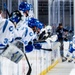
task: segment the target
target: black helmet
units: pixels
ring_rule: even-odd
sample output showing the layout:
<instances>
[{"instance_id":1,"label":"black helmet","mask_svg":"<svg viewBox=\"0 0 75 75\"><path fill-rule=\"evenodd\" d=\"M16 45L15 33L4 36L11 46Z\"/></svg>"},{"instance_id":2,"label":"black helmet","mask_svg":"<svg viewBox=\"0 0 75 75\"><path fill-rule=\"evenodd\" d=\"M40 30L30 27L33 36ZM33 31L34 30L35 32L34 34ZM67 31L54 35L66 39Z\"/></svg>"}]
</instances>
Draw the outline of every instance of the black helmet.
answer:
<instances>
[{"instance_id":1,"label":"black helmet","mask_svg":"<svg viewBox=\"0 0 75 75\"><path fill-rule=\"evenodd\" d=\"M16 11L13 11L9 17L10 21L15 22L16 22L16 24L20 21L22 16L20 11L18 10L14 10Z\"/></svg>"}]
</instances>

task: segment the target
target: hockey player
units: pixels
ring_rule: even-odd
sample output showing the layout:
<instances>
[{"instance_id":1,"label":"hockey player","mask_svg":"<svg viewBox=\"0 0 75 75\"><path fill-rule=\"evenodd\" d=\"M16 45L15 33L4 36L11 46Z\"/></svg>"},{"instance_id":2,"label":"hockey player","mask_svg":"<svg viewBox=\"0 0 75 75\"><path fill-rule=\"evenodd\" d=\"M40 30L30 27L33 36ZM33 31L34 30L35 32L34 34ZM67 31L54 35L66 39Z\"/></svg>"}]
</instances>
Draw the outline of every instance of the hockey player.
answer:
<instances>
[{"instance_id":1,"label":"hockey player","mask_svg":"<svg viewBox=\"0 0 75 75\"><path fill-rule=\"evenodd\" d=\"M19 6L19 10L17 10L11 13L10 18L10 20L14 22L16 26L16 28L20 34L20 37L23 37L23 33L24 35L25 33L26 32L28 27L27 22L28 24L27 18L30 8L30 4L29 4L26 2L21 2L21 4Z\"/></svg>"},{"instance_id":2,"label":"hockey player","mask_svg":"<svg viewBox=\"0 0 75 75\"><path fill-rule=\"evenodd\" d=\"M75 64L75 35L74 35L71 43L70 44L70 48L68 53L67 54L68 62L72 62L72 60Z\"/></svg>"},{"instance_id":3,"label":"hockey player","mask_svg":"<svg viewBox=\"0 0 75 75\"><path fill-rule=\"evenodd\" d=\"M22 42L21 41L17 41L21 39L22 39L23 35L25 32L26 28L24 24L24 22L21 22L20 21L22 16L20 12L17 10L12 13L11 14L9 20L5 19L1 19L0 22L0 33L1 37L0 42L0 50L1 56L7 57L7 58L16 63L17 63L21 60L24 55L23 53L24 51L24 47ZM20 28L19 25L17 29L17 24L20 22L21 23L21 27Z\"/></svg>"},{"instance_id":4,"label":"hockey player","mask_svg":"<svg viewBox=\"0 0 75 75\"><path fill-rule=\"evenodd\" d=\"M21 40L22 41L24 45L24 49L26 49L22 52L24 52L24 55L26 58L27 62L29 66L29 71L28 69L27 75L30 75L31 71L31 67L29 63L28 59L26 55L26 52L29 52L33 50L33 46L32 45L30 41L29 43L30 38L33 34L33 32L29 26L27 25L26 18L28 14L27 15L26 11L30 10L26 8L29 8L29 6L24 8L25 9L25 13L23 13L18 10L14 11L11 15L10 20L14 23L15 23L16 30L17 30L20 35L20 38L15 39L17 40ZM20 62L19 61L22 57L23 55L20 55L20 57L18 61L16 62ZM29 38L26 39L25 37L28 35L30 34ZM20 44L19 46L21 46ZM25 39L24 40L24 38L25 38ZM16 43L16 45L17 45L17 44ZM31 49L28 49L29 48ZM16 55L17 57L17 54Z\"/></svg>"},{"instance_id":5,"label":"hockey player","mask_svg":"<svg viewBox=\"0 0 75 75\"><path fill-rule=\"evenodd\" d=\"M5 49L6 47L7 49L7 45L10 43L12 43L15 38L18 37L17 30L16 32L15 27L13 23L6 19L0 18L0 54L2 54L2 53Z\"/></svg>"},{"instance_id":6,"label":"hockey player","mask_svg":"<svg viewBox=\"0 0 75 75\"><path fill-rule=\"evenodd\" d=\"M51 36L52 34L52 28L49 24L48 26L46 26L43 28L39 34L39 40L44 40Z\"/></svg>"},{"instance_id":7,"label":"hockey player","mask_svg":"<svg viewBox=\"0 0 75 75\"><path fill-rule=\"evenodd\" d=\"M33 18L30 18L28 21L28 26L33 30L34 34L35 37L36 35L37 27L38 23L37 25L37 19ZM35 38L34 36L33 40Z\"/></svg>"},{"instance_id":8,"label":"hockey player","mask_svg":"<svg viewBox=\"0 0 75 75\"><path fill-rule=\"evenodd\" d=\"M22 16L20 12L21 11L15 10L17 11L12 12L9 19L11 20L9 21L13 21L11 22L15 23L15 28L19 34L19 37L15 39L20 40L25 43L24 44L25 46L29 43L26 41L25 42L26 39L23 39L29 34L32 36L33 34L33 32L31 28L27 25L26 24L23 20L22 22ZM27 38L27 40L31 40L30 39L30 35L29 38Z\"/></svg>"},{"instance_id":9,"label":"hockey player","mask_svg":"<svg viewBox=\"0 0 75 75\"><path fill-rule=\"evenodd\" d=\"M14 23L15 27L15 28L18 32L19 33L19 37L22 37L24 32L25 32L25 29L24 22L20 20L22 20L22 16L20 12L21 11L15 10L17 11L12 12L9 19L10 19L10 21Z\"/></svg>"},{"instance_id":10,"label":"hockey player","mask_svg":"<svg viewBox=\"0 0 75 75\"><path fill-rule=\"evenodd\" d=\"M21 33L21 38L24 34L26 34L27 30L29 30L27 28L30 28L28 27L28 21L27 18L29 14L29 10L30 10L30 4L27 3L27 2L21 2L19 6L19 11L18 12L21 13L21 16L20 16L20 21L17 23L16 28L20 34ZM16 16L19 16L19 15L16 15ZM12 17L13 17L13 14ZM19 11L20 11L20 12Z\"/></svg>"},{"instance_id":11,"label":"hockey player","mask_svg":"<svg viewBox=\"0 0 75 75\"><path fill-rule=\"evenodd\" d=\"M52 27L48 25L49 26L44 26L46 27L42 28L39 34L38 39L41 41L45 41L47 46L50 48L48 49L52 49L51 44L51 42L55 42L57 39L57 35L52 35ZM43 45L42 48L45 48Z\"/></svg>"},{"instance_id":12,"label":"hockey player","mask_svg":"<svg viewBox=\"0 0 75 75\"><path fill-rule=\"evenodd\" d=\"M32 70L31 67L25 52L24 49L27 50L25 49L25 43L23 39L25 38L27 35L28 34L28 29L29 27L26 25L26 20L25 19L26 18L26 14L24 15L19 10L17 10L11 13L9 20L10 19L10 21L12 21L15 24L15 29L18 31L19 34L21 34L19 35L19 38L16 38L15 40L20 40L21 42L18 41L14 43L19 49L17 49L18 51L14 53L14 52L12 57L13 58L12 60L17 63L22 59L23 56L25 56L26 59L29 67L29 70L28 70L27 75L30 75ZM21 42L23 42L21 43ZM32 47L30 46L30 47ZM31 48L31 49L33 49ZM26 8L25 8L26 9ZM27 11L27 10L26 10ZM15 58L16 57L16 58Z\"/></svg>"},{"instance_id":13,"label":"hockey player","mask_svg":"<svg viewBox=\"0 0 75 75\"><path fill-rule=\"evenodd\" d=\"M33 44L35 46L35 48L40 49L41 48L41 45L40 44L34 44L34 41L38 41L38 34L43 27L43 24L38 19L35 19L35 18L30 18L30 20L28 21L28 26L34 31L34 34L32 38ZM36 46L35 46L36 45Z\"/></svg>"},{"instance_id":14,"label":"hockey player","mask_svg":"<svg viewBox=\"0 0 75 75\"><path fill-rule=\"evenodd\" d=\"M33 36L36 31L35 31L36 30L36 26L35 27L32 27L32 28L30 26L29 27L27 27L29 18L30 19L30 17L33 17L29 15L29 12L31 8L31 5L26 2L23 2L19 5L19 9L23 15L26 17L23 18L25 20L24 23L26 24L25 26L26 26L26 28L29 28L30 29L29 31L31 30L32 32L27 32L32 34L29 34L29 37L27 37L27 40L29 38L28 42L31 38L30 38L30 35ZM27 44L31 44L25 41L25 44L27 43ZM26 32L29 30L26 30ZM27 47L31 45L29 45ZM33 48L30 48L33 49ZM32 50L29 50L32 51ZM26 37L25 38L26 39ZM29 17L28 16L29 16ZM30 28L29 27L30 27ZM31 29L30 29L31 28ZM27 33L26 33L27 34ZM32 35L33 34L33 35Z\"/></svg>"},{"instance_id":15,"label":"hockey player","mask_svg":"<svg viewBox=\"0 0 75 75\"><path fill-rule=\"evenodd\" d=\"M43 27L43 22L42 24L39 20L32 17L32 19L31 17L28 21L28 27L29 25L30 29L31 27L35 34L36 32L36 34L40 33L40 32Z\"/></svg>"},{"instance_id":16,"label":"hockey player","mask_svg":"<svg viewBox=\"0 0 75 75\"><path fill-rule=\"evenodd\" d=\"M31 10L31 4L29 4L26 2L21 2L19 6L19 10L23 16L22 19L23 17L24 22L28 22L28 17L30 13L29 11Z\"/></svg>"},{"instance_id":17,"label":"hockey player","mask_svg":"<svg viewBox=\"0 0 75 75\"><path fill-rule=\"evenodd\" d=\"M31 12L29 12L31 8L31 5L26 2L21 2L20 6L19 4L19 9L22 14L24 17L23 18L24 22L24 26L26 29L25 33L23 35L23 41L25 45L25 51L28 52L32 51L33 49L33 47L31 43L31 39L34 34L33 30L28 26L28 20L30 15L28 14ZM20 23L20 25L21 25L21 24ZM28 49L29 48L31 49Z\"/></svg>"}]
</instances>

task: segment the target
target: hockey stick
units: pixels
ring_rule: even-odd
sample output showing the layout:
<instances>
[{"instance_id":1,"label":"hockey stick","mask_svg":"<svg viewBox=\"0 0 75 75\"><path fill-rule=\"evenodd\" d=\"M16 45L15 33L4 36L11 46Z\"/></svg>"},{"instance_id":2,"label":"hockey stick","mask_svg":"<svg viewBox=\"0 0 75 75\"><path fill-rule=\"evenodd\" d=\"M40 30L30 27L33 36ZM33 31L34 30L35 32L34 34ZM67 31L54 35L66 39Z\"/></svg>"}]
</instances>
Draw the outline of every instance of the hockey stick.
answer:
<instances>
[{"instance_id":1,"label":"hockey stick","mask_svg":"<svg viewBox=\"0 0 75 75\"><path fill-rule=\"evenodd\" d=\"M39 43L45 43L47 41L43 40L37 40L39 41L34 41L34 44Z\"/></svg>"},{"instance_id":2,"label":"hockey stick","mask_svg":"<svg viewBox=\"0 0 75 75\"><path fill-rule=\"evenodd\" d=\"M27 56L24 50L24 46L23 42L22 42L20 37L16 38L14 43L12 43L22 51L23 55L24 56L26 60L24 61L28 61L27 62L29 68L28 71L26 75L31 75L31 73L32 69ZM18 41L18 39L19 39L19 40Z\"/></svg>"},{"instance_id":3,"label":"hockey stick","mask_svg":"<svg viewBox=\"0 0 75 75\"><path fill-rule=\"evenodd\" d=\"M34 41L34 44L41 43L45 43L47 41L43 40L38 40L40 41ZM42 48L41 48L43 50L48 51L52 51L51 47L50 49Z\"/></svg>"},{"instance_id":4,"label":"hockey stick","mask_svg":"<svg viewBox=\"0 0 75 75\"><path fill-rule=\"evenodd\" d=\"M5 2L4 5L3 5L9 17L10 17L10 14L7 8L7 6Z\"/></svg>"},{"instance_id":5,"label":"hockey stick","mask_svg":"<svg viewBox=\"0 0 75 75\"><path fill-rule=\"evenodd\" d=\"M29 68L29 69L26 75L30 75L32 70L32 69L27 56L25 52L24 55L28 64Z\"/></svg>"},{"instance_id":6,"label":"hockey stick","mask_svg":"<svg viewBox=\"0 0 75 75\"><path fill-rule=\"evenodd\" d=\"M52 51L52 49L41 48L42 50L47 51Z\"/></svg>"},{"instance_id":7,"label":"hockey stick","mask_svg":"<svg viewBox=\"0 0 75 75\"><path fill-rule=\"evenodd\" d=\"M29 67L28 71L26 75L30 75L32 70L32 69L27 56L25 52L24 51L24 45L22 41L22 44L20 40L20 43L18 40L16 45L18 45L16 46L20 48L21 46L21 51L22 51L26 59L27 63ZM21 39L21 38L20 37L20 39ZM22 48L22 46L23 46L23 47Z\"/></svg>"}]
</instances>

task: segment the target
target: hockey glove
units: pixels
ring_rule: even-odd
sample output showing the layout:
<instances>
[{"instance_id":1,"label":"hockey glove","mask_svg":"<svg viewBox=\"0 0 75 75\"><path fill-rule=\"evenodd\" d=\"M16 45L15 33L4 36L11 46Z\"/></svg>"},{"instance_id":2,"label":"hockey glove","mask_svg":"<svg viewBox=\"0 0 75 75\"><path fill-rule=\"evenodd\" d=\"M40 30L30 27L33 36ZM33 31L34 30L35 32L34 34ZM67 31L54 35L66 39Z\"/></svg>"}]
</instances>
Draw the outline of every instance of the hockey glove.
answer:
<instances>
[{"instance_id":1,"label":"hockey glove","mask_svg":"<svg viewBox=\"0 0 75 75\"><path fill-rule=\"evenodd\" d=\"M31 43L30 41L26 47L25 45L25 51L27 52L31 52L33 49L32 41Z\"/></svg>"},{"instance_id":2,"label":"hockey glove","mask_svg":"<svg viewBox=\"0 0 75 75\"><path fill-rule=\"evenodd\" d=\"M34 47L37 49L41 49L41 45L39 44L34 44Z\"/></svg>"}]
</instances>

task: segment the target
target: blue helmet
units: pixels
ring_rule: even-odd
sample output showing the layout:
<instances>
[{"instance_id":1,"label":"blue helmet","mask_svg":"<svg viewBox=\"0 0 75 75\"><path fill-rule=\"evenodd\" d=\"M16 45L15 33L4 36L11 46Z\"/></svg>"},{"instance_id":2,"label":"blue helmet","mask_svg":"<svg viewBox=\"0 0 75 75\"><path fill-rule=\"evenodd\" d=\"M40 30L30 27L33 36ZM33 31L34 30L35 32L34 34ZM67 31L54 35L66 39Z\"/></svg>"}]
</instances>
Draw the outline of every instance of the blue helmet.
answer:
<instances>
[{"instance_id":1,"label":"blue helmet","mask_svg":"<svg viewBox=\"0 0 75 75\"><path fill-rule=\"evenodd\" d=\"M36 23L37 23L37 27L38 29L42 29L44 25L43 26L43 22L42 24L41 22L37 20Z\"/></svg>"},{"instance_id":2,"label":"blue helmet","mask_svg":"<svg viewBox=\"0 0 75 75\"><path fill-rule=\"evenodd\" d=\"M32 27L36 26L34 27L37 27L37 22L36 24L37 19L33 18L30 18L28 21L28 26L32 28Z\"/></svg>"},{"instance_id":3,"label":"blue helmet","mask_svg":"<svg viewBox=\"0 0 75 75\"><path fill-rule=\"evenodd\" d=\"M33 27L35 26L36 27L40 29L42 29L44 25L42 24L44 23L42 23L38 20L34 18L30 18L28 21L28 26L32 28Z\"/></svg>"},{"instance_id":4,"label":"blue helmet","mask_svg":"<svg viewBox=\"0 0 75 75\"><path fill-rule=\"evenodd\" d=\"M43 23L40 22L38 26L39 29L42 29L44 27Z\"/></svg>"},{"instance_id":5,"label":"blue helmet","mask_svg":"<svg viewBox=\"0 0 75 75\"><path fill-rule=\"evenodd\" d=\"M23 11L24 12L29 11L30 10L30 6L32 6L26 2L21 2L21 4L19 6L19 10Z\"/></svg>"},{"instance_id":6,"label":"blue helmet","mask_svg":"<svg viewBox=\"0 0 75 75\"><path fill-rule=\"evenodd\" d=\"M20 12L21 11L15 10L17 11L12 12L9 18L10 21L15 22L16 22L16 24L20 21L22 16Z\"/></svg>"},{"instance_id":7,"label":"blue helmet","mask_svg":"<svg viewBox=\"0 0 75 75\"><path fill-rule=\"evenodd\" d=\"M33 6L34 5L30 4L30 10L33 10Z\"/></svg>"}]
</instances>

